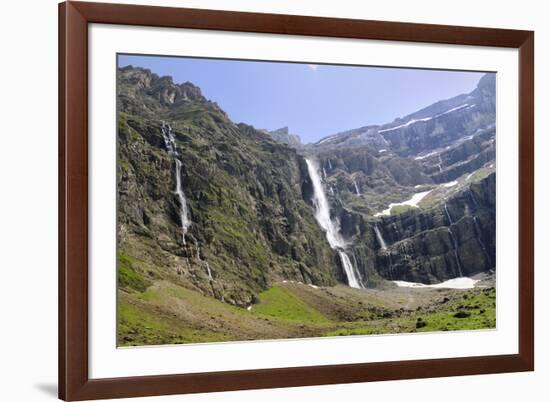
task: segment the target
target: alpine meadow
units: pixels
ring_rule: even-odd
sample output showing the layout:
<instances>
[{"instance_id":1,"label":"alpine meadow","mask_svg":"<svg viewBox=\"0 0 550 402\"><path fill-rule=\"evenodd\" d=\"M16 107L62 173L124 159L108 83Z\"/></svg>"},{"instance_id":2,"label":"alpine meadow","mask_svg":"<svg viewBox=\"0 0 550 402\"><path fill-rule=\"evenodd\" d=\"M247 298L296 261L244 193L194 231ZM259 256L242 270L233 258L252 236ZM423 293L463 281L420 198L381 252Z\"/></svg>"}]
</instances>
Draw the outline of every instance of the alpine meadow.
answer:
<instances>
[{"instance_id":1,"label":"alpine meadow","mask_svg":"<svg viewBox=\"0 0 550 402\"><path fill-rule=\"evenodd\" d=\"M488 329L496 328L496 73L445 72L446 82L462 74L473 83L443 98L443 85L430 81L439 71L386 68L381 72L388 79L377 81L398 95L374 91L359 96L373 99L373 107L358 105L351 80L370 75L375 68L316 65L256 62L156 57L154 66L141 61L148 58L128 55L117 69L117 343L119 347L150 345ZM413 74L423 74L414 91L399 84ZM311 81L296 79L286 68L312 75ZM210 70L211 65L226 69L227 77ZM325 96L312 95L323 85ZM311 104L299 100L311 96ZM330 84L342 91L328 90ZM280 88L289 85L287 95Z\"/></svg>"}]
</instances>

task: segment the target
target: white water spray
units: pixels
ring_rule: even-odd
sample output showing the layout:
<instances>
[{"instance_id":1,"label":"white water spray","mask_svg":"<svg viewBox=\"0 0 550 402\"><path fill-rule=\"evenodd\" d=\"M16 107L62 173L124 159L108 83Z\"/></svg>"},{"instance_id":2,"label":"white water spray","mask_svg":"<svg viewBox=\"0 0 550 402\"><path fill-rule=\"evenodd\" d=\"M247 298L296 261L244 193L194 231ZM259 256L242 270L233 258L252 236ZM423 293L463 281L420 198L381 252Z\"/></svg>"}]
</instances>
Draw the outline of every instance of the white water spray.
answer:
<instances>
[{"instance_id":1,"label":"white water spray","mask_svg":"<svg viewBox=\"0 0 550 402\"><path fill-rule=\"evenodd\" d=\"M174 192L178 199L180 206L180 218L182 233L182 241L184 245L186 243L185 238L188 229L191 224L191 222L188 217L188 208L186 199L182 189L181 180L181 170L182 164L177 151L175 139L170 125L162 121L161 129L165 144L166 147L170 156L172 156L175 162L175 167L176 187Z\"/></svg>"},{"instance_id":2,"label":"white water spray","mask_svg":"<svg viewBox=\"0 0 550 402\"><path fill-rule=\"evenodd\" d=\"M355 189L357 197L358 196L360 196L360 192L356 181L354 177L353 182Z\"/></svg>"},{"instance_id":3,"label":"white water spray","mask_svg":"<svg viewBox=\"0 0 550 402\"><path fill-rule=\"evenodd\" d=\"M213 278L211 270L208 262L206 260L205 264L206 264L207 273L209 281L213 282Z\"/></svg>"},{"instance_id":4,"label":"white water spray","mask_svg":"<svg viewBox=\"0 0 550 402\"><path fill-rule=\"evenodd\" d=\"M353 288L363 288L358 278L358 274L355 269L346 253L342 250L338 250L339 255L345 272L348 280L348 285Z\"/></svg>"},{"instance_id":5,"label":"white water spray","mask_svg":"<svg viewBox=\"0 0 550 402\"><path fill-rule=\"evenodd\" d=\"M456 239L451 229L452 228L448 228L448 232L451 238L453 245L454 252L456 264L457 264L458 271L458 275L459 277L463 277L462 266L458 253L458 247Z\"/></svg>"},{"instance_id":6,"label":"white water spray","mask_svg":"<svg viewBox=\"0 0 550 402\"><path fill-rule=\"evenodd\" d=\"M442 172L442 161L440 153L438 156L438 165L437 165L439 169L439 172Z\"/></svg>"},{"instance_id":7,"label":"white water spray","mask_svg":"<svg viewBox=\"0 0 550 402\"><path fill-rule=\"evenodd\" d=\"M477 216L473 216L473 219L476 231L477 239L480 246L489 264L491 264L491 259L489 255L482 239L482 233L481 228L479 224Z\"/></svg>"},{"instance_id":8,"label":"white water spray","mask_svg":"<svg viewBox=\"0 0 550 402\"><path fill-rule=\"evenodd\" d=\"M209 281L212 282L214 281L212 274L211 268L210 267L208 261L203 261L200 255L200 248L197 241L195 244L196 256L196 257L199 262L200 263L204 262L205 264L206 269Z\"/></svg>"},{"instance_id":9,"label":"white water spray","mask_svg":"<svg viewBox=\"0 0 550 402\"><path fill-rule=\"evenodd\" d=\"M385 250L387 249L387 246L385 242L378 226L374 226L374 230L379 244L382 249Z\"/></svg>"},{"instance_id":10,"label":"white water spray","mask_svg":"<svg viewBox=\"0 0 550 402\"><path fill-rule=\"evenodd\" d=\"M314 194L312 199L315 209L315 217L318 223L325 232L327 239L331 248L337 250L350 287L359 288L363 287L359 274L347 255L344 250L346 245L344 240L339 232L339 225L330 218L330 207L326 196L324 192L320 176L317 167L312 160L306 158L306 162L309 175L313 185Z\"/></svg>"},{"instance_id":11,"label":"white water spray","mask_svg":"<svg viewBox=\"0 0 550 402\"><path fill-rule=\"evenodd\" d=\"M444 204L444 208L448 221L449 221L449 225L453 225L454 224L453 220L452 220L446 203Z\"/></svg>"}]
</instances>

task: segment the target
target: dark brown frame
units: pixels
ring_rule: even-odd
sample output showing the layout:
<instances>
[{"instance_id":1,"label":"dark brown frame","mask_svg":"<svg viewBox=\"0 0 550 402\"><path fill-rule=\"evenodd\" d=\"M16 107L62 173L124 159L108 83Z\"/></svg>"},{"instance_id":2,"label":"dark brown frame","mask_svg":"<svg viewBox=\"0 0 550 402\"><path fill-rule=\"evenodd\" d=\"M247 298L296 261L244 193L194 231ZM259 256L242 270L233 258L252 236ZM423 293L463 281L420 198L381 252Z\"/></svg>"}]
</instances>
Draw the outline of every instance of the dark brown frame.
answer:
<instances>
[{"instance_id":1,"label":"dark brown frame","mask_svg":"<svg viewBox=\"0 0 550 402\"><path fill-rule=\"evenodd\" d=\"M534 92L534 32L528 31L343 19L129 5L75 2L66 2L59 5L59 398L66 400L77 400L175 394L344 383L526 371L534 371ZM88 91L88 28L89 23L98 23L300 35L504 47L519 49L519 258L519 354L509 355L301 367L206 373L98 379L89 379L88 371Z\"/></svg>"}]
</instances>

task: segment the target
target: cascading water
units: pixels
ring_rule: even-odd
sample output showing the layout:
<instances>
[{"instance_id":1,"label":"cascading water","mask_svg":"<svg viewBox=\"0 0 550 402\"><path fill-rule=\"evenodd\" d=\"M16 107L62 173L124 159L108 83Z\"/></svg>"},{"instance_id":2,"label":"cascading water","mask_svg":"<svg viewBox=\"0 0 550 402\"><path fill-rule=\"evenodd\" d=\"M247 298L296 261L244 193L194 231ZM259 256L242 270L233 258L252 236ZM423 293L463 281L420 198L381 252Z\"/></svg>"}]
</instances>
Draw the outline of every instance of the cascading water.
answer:
<instances>
[{"instance_id":1,"label":"cascading water","mask_svg":"<svg viewBox=\"0 0 550 402\"><path fill-rule=\"evenodd\" d=\"M390 272L390 279L393 280L394 280L395 277L394 272L393 263L391 255L391 252L388 252L387 255L388 260L389 264Z\"/></svg>"},{"instance_id":2,"label":"cascading water","mask_svg":"<svg viewBox=\"0 0 550 402\"><path fill-rule=\"evenodd\" d=\"M383 238L378 226L375 225L374 228L375 233L379 244L382 249L385 250L387 249L387 246Z\"/></svg>"},{"instance_id":3,"label":"cascading water","mask_svg":"<svg viewBox=\"0 0 550 402\"><path fill-rule=\"evenodd\" d=\"M452 240L456 264L457 264L458 272L459 277L463 277L462 266L460 259L458 255L458 247L456 239L450 227L448 230L450 236Z\"/></svg>"},{"instance_id":4,"label":"cascading water","mask_svg":"<svg viewBox=\"0 0 550 402\"><path fill-rule=\"evenodd\" d=\"M375 224L374 229L376 237L381 249L385 251L387 251L387 245L378 226L376 225ZM391 252L387 252L386 257L388 262L389 268L390 278L392 281L394 277L393 266L393 262L391 256Z\"/></svg>"},{"instance_id":5,"label":"cascading water","mask_svg":"<svg viewBox=\"0 0 550 402\"><path fill-rule=\"evenodd\" d=\"M184 245L186 243L185 238L188 229L191 224L191 222L188 217L188 208L186 199L182 189L181 180L181 173L182 163L179 157L174 136L170 125L162 121L161 129L166 148L169 154L175 160L175 167L176 187L174 192L178 199L180 206L180 218L182 233L182 241Z\"/></svg>"},{"instance_id":6,"label":"cascading water","mask_svg":"<svg viewBox=\"0 0 550 402\"><path fill-rule=\"evenodd\" d=\"M203 261L200 255L200 249L197 240L197 243L195 243L196 257L200 264L201 263L202 264L204 262L206 269L209 281L212 282L213 282L213 278L211 269L209 265L208 261Z\"/></svg>"},{"instance_id":7,"label":"cascading water","mask_svg":"<svg viewBox=\"0 0 550 402\"><path fill-rule=\"evenodd\" d=\"M357 183L355 179L353 179L353 183L355 188L356 194L358 196L360 196L360 193Z\"/></svg>"},{"instance_id":8,"label":"cascading water","mask_svg":"<svg viewBox=\"0 0 550 402\"><path fill-rule=\"evenodd\" d=\"M448 228L448 232L452 240L455 258L458 270L458 274L461 278L463 275L462 271L462 267L458 254L458 247L455 236L454 235L452 231L451 226L455 224L454 223L451 217L446 203L445 202L444 207L444 208L450 227Z\"/></svg>"},{"instance_id":9,"label":"cascading water","mask_svg":"<svg viewBox=\"0 0 550 402\"><path fill-rule=\"evenodd\" d=\"M452 220L446 203L444 204L444 208L449 224L449 225L453 225L454 224L453 220Z\"/></svg>"},{"instance_id":10,"label":"cascading water","mask_svg":"<svg viewBox=\"0 0 550 402\"><path fill-rule=\"evenodd\" d=\"M205 264L206 264L207 273L209 281L213 281L212 273L208 262L206 260Z\"/></svg>"},{"instance_id":11,"label":"cascading water","mask_svg":"<svg viewBox=\"0 0 550 402\"><path fill-rule=\"evenodd\" d=\"M439 172L442 172L442 161L440 153L438 156L438 165L437 165L439 169Z\"/></svg>"},{"instance_id":12,"label":"cascading water","mask_svg":"<svg viewBox=\"0 0 550 402\"><path fill-rule=\"evenodd\" d=\"M345 242L339 232L339 226L330 218L330 209L328 201L324 192L320 176L317 168L313 161L305 158L309 175L313 185L314 194L312 200L315 207L315 217L318 223L325 232L327 240L332 249L337 250L345 273L350 287L359 288L363 288L359 274L351 262L348 256L345 252Z\"/></svg>"},{"instance_id":13,"label":"cascading water","mask_svg":"<svg viewBox=\"0 0 550 402\"><path fill-rule=\"evenodd\" d=\"M347 277L349 286L355 288L363 288L358 278L358 274L355 272L355 268L352 264L348 256L344 251L339 249L338 252L345 272Z\"/></svg>"},{"instance_id":14,"label":"cascading water","mask_svg":"<svg viewBox=\"0 0 550 402\"><path fill-rule=\"evenodd\" d=\"M488 253L481 237L482 232L477 218L476 216L473 216L473 219L476 231L477 237L478 242L489 264L493 263Z\"/></svg>"}]
</instances>

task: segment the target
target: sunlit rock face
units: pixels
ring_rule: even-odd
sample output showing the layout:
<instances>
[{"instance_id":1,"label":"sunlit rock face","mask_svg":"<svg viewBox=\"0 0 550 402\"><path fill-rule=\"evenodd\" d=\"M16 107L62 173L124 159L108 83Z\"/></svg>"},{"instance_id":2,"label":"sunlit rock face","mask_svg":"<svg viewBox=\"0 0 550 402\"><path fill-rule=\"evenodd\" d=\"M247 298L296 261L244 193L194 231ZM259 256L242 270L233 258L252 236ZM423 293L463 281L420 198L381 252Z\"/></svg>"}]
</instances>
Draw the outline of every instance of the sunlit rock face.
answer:
<instances>
[{"instance_id":1,"label":"sunlit rock face","mask_svg":"<svg viewBox=\"0 0 550 402\"><path fill-rule=\"evenodd\" d=\"M316 144L305 145L286 128L269 132L243 124L235 124L217 104L205 98L199 88L190 83L175 84L170 77L159 77L145 69L126 67L118 70L118 248L119 256L131 256L137 260L139 273L145 277L179 283L231 304L248 306L255 301L259 292L282 280L293 280L318 286L347 285L374 287L386 280L399 280L428 284L495 269L495 120L494 75L485 76L473 92L440 102L388 124L361 128L330 136ZM323 225L318 216L316 188L307 160L315 161L317 178L326 201L325 217L333 226ZM403 205L390 209L389 215L379 214L393 204L400 204L421 192L428 193L417 205ZM169 125L177 157L167 147L163 124ZM330 229L339 241L332 244L326 234Z\"/></svg>"}]
</instances>

